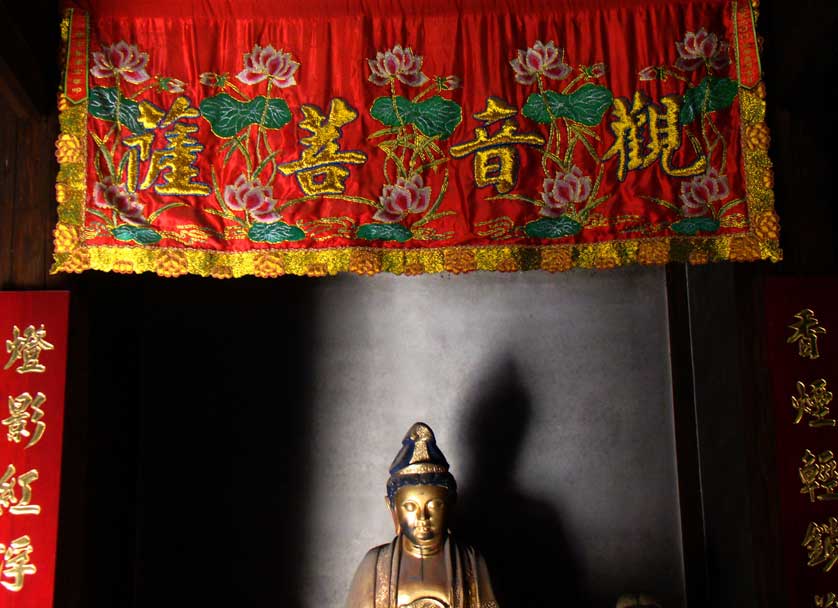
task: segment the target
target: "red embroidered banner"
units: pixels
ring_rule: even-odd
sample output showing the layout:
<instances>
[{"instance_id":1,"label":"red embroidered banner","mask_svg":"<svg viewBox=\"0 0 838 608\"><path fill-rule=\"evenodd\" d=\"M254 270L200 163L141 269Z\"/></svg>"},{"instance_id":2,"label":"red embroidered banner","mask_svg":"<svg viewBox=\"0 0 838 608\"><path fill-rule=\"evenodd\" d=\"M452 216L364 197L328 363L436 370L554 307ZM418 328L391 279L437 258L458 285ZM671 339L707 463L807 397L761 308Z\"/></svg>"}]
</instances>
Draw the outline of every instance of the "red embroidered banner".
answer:
<instances>
[{"instance_id":1,"label":"red embroidered banner","mask_svg":"<svg viewBox=\"0 0 838 608\"><path fill-rule=\"evenodd\" d=\"M219 277L388 272L410 274L444 271L545 269L732 260L780 259L761 78L752 4L741 0L569 0L514 3L428 0L409 8L387 1L353 4L324 0L299 5L253 0L223 6L172 2L117 3L102 0L69 9L63 27L67 56L65 86L59 99L62 131L57 144L60 217L55 236L55 271L154 272L167 277L190 273Z\"/></svg>"},{"instance_id":2,"label":"red embroidered banner","mask_svg":"<svg viewBox=\"0 0 838 608\"><path fill-rule=\"evenodd\" d=\"M69 292L0 292L0 341L3 345L0 369L0 398L3 404L0 419L0 605L10 608L50 608L53 603L60 484Z\"/></svg>"}]
</instances>

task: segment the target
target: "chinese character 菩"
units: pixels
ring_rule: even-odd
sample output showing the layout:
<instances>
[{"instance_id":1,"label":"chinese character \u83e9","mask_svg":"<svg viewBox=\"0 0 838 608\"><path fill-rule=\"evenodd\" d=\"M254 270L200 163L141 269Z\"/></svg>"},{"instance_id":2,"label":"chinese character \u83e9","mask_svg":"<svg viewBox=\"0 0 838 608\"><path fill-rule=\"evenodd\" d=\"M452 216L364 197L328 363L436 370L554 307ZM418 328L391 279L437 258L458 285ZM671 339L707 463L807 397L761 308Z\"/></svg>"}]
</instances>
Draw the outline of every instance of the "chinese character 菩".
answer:
<instances>
[{"instance_id":1,"label":"chinese character \u83e9","mask_svg":"<svg viewBox=\"0 0 838 608\"><path fill-rule=\"evenodd\" d=\"M802 459L802 465L799 469L799 474L802 485L800 493L809 495L811 502L815 502L816 498L820 501L834 500L838 499L838 465L831 450L826 450L817 456L807 449Z\"/></svg>"},{"instance_id":2,"label":"chinese character \u83e9","mask_svg":"<svg viewBox=\"0 0 838 608\"><path fill-rule=\"evenodd\" d=\"M278 170L286 176L295 174L300 187L306 195L342 194L345 190L345 181L349 175L346 164L365 164L367 155L359 151L341 151L337 142L342 136L341 128L356 119L359 114L342 99L336 98L331 101L328 118L316 105L302 105L301 110L305 118L299 123L299 127L313 134L300 140L305 147L299 160L279 165Z\"/></svg>"},{"instance_id":3,"label":"chinese character \u83e9","mask_svg":"<svg viewBox=\"0 0 838 608\"><path fill-rule=\"evenodd\" d=\"M815 420L809 420L808 425L814 428L830 426L836 426L836 419L826 418L831 414L828 406L832 401L833 393L827 390L827 383L825 379L818 379L807 387L803 382L797 381L796 386L798 395L792 397L792 407L796 412L794 420L794 424L800 423L806 413Z\"/></svg>"},{"instance_id":4,"label":"chinese character \u83e9","mask_svg":"<svg viewBox=\"0 0 838 608\"><path fill-rule=\"evenodd\" d=\"M663 171L668 175L676 177L687 177L697 175L705 171L707 164L707 160L696 143L690 140L699 156L693 163L684 167L674 167L673 158L682 145L681 126L679 119L680 105L677 96L668 96L661 99L662 108L649 101L641 92L635 92L632 101L622 98L615 98L613 111L615 116L609 127L615 137L615 141L602 157L603 161L614 157L618 157L617 177L620 182L625 181L628 171L647 168L659 160Z\"/></svg>"},{"instance_id":5,"label":"chinese character \u83e9","mask_svg":"<svg viewBox=\"0 0 838 608\"><path fill-rule=\"evenodd\" d=\"M486 109L473 116L486 126L474 128L474 140L460 143L450 148L452 158L461 158L474 153L473 168L475 180L477 187L494 186L496 192L503 194L510 192L516 186L519 163L519 157L516 145L540 146L544 144L544 140L540 135L531 133L518 133L518 126L513 117L517 114L517 110L511 107L502 99L491 97L487 100ZM500 126L493 134L489 135L489 126L501 122Z\"/></svg>"},{"instance_id":6,"label":"chinese character \u83e9","mask_svg":"<svg viewBox=\"0 0 838 608\"><path fill-rule=\"evenodd\" d=\"M12 579L8 581L3 580L0 584L8 590L14 592L18 592L24 587L24 577L27 575L32 575L36 573L37 569L35 565L30 563L30 555L33 551L30 538L25 535L13 541L7 546L0 543L0 552L3 558L2 571L2 577Z\"/></svg>"},{"instance_id":7,"label":"chinese character \u83e9","mask_svg":"<svg viewBox=\"0 0 838 608\"><path fill-rule=\"evenodd\" d=\"M41 511L40 506L31 504L32 494L31 484L38 479L39 475L37 469L33 469L15 478L15 469L13 465L9 464L5 473L0 478L0 517L6 509L11 515L38 515ZM15 493L15 485L19 485L21 490L20 500Z\"/></svg>"},{"instance_id":8,"label":"chinese character \u83e9","mask_svg":"<svg viewBox=\"0 0 838 608\"><path fill-rule=\"evenodd\" d=\"M7 440L19 444L22 438L30 438L25 448L31 447L39 442L46 428L46 423L42 421L45 412L40 408L46 401L46 396L39 391L34 397L29 393L25 392L16 397L8 397L8 407L10 416L2 421L2 425L9 427L7 433ZM27 425L30 421L35 424L32 433L28 430Z\"/></svg>"},{"instance_id":9,"label":"chinese character \u83e9","mask_svg":"<svg viewBox=\"0 0 838 608\"><path fill-rule=\"evenodd\" d=\"M831 516L825 524L810 522L807 528L804 540L801 544L806 550L808 555L807 566L812 567L823 566L823 572L829 572L838 560L838 518Z\"/></svg>"},{"instance_id":10,"label":"chinese character \u83e9","mask_svg":"<svg viewBox=\"0 0 838 608\"><path fill-rule=\"evenodd\" d=\"M45 340L46 332L43 324L37 329L32 325L27 326L22 334L17 326L13 326L13 338L6 341L6 351L11 355L3 369L9 369L18 358L22 361L15 371L20 374L33 372L42 374L46 368L39 360L41 352L45 350L53 350L54 346Z\"/></svg>"},{"instance_id":11,"label":"chinese character \u83e9","mask_svg":"<svg viewBox=\"0 0 838 608\"><path fill-rule=\"evenodd\" d=\"M811 309L804 309L794 315L797 321L788 327L795 332L787 339L787 343L791 344L797 341L799 356L810 359L815 359L819 358L819 354L817 341L819 336L827 333L826 329L820 325L818 320Z\"/></svg>"}]
</instances>

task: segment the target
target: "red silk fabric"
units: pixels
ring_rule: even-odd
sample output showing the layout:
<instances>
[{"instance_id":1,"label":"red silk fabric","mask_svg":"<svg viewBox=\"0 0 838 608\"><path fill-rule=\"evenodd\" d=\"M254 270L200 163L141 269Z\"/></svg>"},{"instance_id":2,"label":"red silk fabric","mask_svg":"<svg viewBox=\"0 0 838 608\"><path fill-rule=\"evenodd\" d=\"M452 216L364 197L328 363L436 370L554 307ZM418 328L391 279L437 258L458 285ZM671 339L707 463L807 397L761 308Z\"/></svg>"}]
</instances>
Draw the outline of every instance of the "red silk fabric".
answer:
<instances>
[{"instance_id":1,"label":"red silk fabric","mask_svg":"<svg viewBox=\"0 0 838 608\"><path fill-rule=\"evenodd\" d=\"M75 157L59 139L60 195L82 188L84 212L58 226L56 267L63 270L95 269L160 270L161 252L174 251L184 271L211 275L215 266L232 269L233 276L258 272L258 263L212 257L217 252L277 252L282 271L310 274L350 269L340 253L427 251L415 258L414 271L457 270L428 256L460 249L478 257L461 270L545 267L543 248L565 253L570 265L611 266L631 262L779 258L766 157L767 135L755 145L750 184L747 136L758 140L764 129L759 107L743 124L742 99L761 105L759 67L750 5L728 0L699 1L567 0L560 2L339 2L271 3L252 0L232 3L91 2L75 5L69 28L76 33L89 18L89 38L70 37L64 109L85 108L83 187L69 177ZM398 258L381 254L360 270L410 272L407 253ZM250 114L230 127L225 117ZM275 120L268 114L276 107L288 110ZM695 110L690 121L685 108L691 98ZM140 260L137 247L155 253ZM332 252L302 258L300 252Z\"/></svg>"},{"instance_id":2,"label":"red silk fabric","mask_svg":"<svg viewBox=\"0 0 838 608\"><path fill-rule=\"evenodd\" d=\"M10 608L49 608L53 606L61 469L69 294L65 292L2 292L0 296L0 398L0 532L0 605Z\"/></svg>"}]
</instances>

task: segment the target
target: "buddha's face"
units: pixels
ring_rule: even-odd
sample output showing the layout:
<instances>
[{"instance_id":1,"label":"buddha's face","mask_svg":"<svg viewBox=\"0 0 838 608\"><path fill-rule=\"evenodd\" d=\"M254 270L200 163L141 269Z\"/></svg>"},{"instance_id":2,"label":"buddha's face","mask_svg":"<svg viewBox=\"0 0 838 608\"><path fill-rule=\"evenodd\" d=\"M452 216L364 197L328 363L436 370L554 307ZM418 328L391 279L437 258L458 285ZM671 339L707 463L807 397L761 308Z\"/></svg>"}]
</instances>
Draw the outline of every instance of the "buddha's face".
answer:
<instances>
[{"instance_id":1,"label":"buddha's face","mask_svg":"<svg viewBox=\"0 0 838 608\"><path fill-rule=\"evenodd\" d=\"M392 509L394 523L414 549L424 554L434 553L440 549L445 539L447 527L448 489L439 486L429 485L412 485L402 487L396 492Z\"/></svg>"}]
</instances>

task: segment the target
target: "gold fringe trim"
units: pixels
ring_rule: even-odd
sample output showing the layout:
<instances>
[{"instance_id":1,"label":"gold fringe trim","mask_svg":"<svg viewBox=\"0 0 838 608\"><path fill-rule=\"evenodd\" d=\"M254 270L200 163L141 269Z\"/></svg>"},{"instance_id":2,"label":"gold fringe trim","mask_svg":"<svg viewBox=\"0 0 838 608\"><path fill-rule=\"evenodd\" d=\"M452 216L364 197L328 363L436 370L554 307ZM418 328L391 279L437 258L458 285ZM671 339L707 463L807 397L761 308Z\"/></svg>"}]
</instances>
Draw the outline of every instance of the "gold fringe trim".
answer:
<instances>
[{"instance_id":1,"label":"gold fringe trim","mask_svg":"<svg viewBox=\"0 0 838 608\"><path fill-rule=\"evenodd\" d=\"M56 144L60 168L56 185L56 196L59 206L59 221L54 233L54 264L50 272L79 273L89 269L122 273L154 272L160 276L173 277L189 274L225 279L252 275L269 278L284 275L326 276L344 272L369 275L385 272L404 275L482 271L514 272L528 270L559 272L574 268L607 269L631 264L658 265L674 262L697 264L722 261L782 260L779 244L779 221L774 210L772 165L767 153L770 136L765 120L764 84L760 84L752 89L739 88L742 146L750 230L745 234L698 237L660 237L582 244L527 246L468 246L410 249L355 247L324 249L251 250L246 252L226 252L187 248L147 248L135 246L87 246L84 231L86 192L87 136L87 100L77 104L69 103L63 95L59 95L61 133ZM61 29L63 42L66 46L70 12L66 13Z\"/></svg>"}]
</instances>

